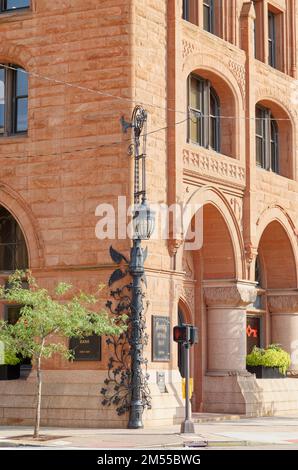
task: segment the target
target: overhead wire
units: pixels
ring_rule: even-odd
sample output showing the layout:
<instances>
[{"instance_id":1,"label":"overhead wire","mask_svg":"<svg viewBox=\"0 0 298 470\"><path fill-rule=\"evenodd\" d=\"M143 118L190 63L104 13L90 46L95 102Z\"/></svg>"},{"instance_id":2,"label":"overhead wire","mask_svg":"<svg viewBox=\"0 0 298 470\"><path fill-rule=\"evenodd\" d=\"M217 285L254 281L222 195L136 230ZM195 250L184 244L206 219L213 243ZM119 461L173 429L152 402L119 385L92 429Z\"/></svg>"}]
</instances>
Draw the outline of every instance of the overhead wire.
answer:
<instances>
[{"instance_id":1,"label":"overhead wire","mask_svg":"<svg viewBox=\"0 0 298 470\"><path fill-rule=\"evenodd\" d=\"M0 63L0 67L13 70L15 71L19 71L29 76L33 76L47 81L51 81L57 84L64 85L73 88L111 98L138 104L168 111L172 111L176 113L184 114L184 115L188 113L188 110L184 110L184 111L173 108L166 107L151 103L145 102L131 98L123 97L101 90L91 88L81 85L75 84L59 79L52 77L46 76L32 71L28 71L19 67L15 67L11 65ZM230 116L220 115L220 119L233 119L237 120L241 119L248 120L255 120L260 118L241 116ZM290 121L290 118L265 118L269 120L280 121ZM200 114L201 117L210 117L205 115Z\"/></svg>"}]
</instances>

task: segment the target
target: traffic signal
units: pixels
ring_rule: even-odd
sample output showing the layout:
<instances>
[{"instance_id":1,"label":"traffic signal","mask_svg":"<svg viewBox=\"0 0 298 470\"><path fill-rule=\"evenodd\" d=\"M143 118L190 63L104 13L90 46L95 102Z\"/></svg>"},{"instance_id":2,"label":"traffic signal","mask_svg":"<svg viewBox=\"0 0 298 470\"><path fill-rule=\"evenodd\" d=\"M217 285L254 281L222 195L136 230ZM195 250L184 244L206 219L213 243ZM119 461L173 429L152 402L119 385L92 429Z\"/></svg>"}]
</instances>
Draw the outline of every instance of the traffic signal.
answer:
<instances>
[{"instance_id":1,"label":"traffic signal","mask_svg":"<svg viewBox=\"0 0 298 470\"><path fill-rule=\"evenodd\" d=\"M188 341L187 338L187 329L186 325L182 325L184 326L175 326L173 329L173 337L174 341L180 343L184 343Z\"/></svg>"},{"instance_id":2,"label":"traffic signal","mask_svg":"<svg viewBox=\"0 0 298 470\"><path fill-rule=\"evenodd\" d=\"M173 338L175 342L182 343L188 343L192 345L198 343L198 328L192 325L183 324L179 326L175 326L173 330Z\"/></svg>"}]
</instances>

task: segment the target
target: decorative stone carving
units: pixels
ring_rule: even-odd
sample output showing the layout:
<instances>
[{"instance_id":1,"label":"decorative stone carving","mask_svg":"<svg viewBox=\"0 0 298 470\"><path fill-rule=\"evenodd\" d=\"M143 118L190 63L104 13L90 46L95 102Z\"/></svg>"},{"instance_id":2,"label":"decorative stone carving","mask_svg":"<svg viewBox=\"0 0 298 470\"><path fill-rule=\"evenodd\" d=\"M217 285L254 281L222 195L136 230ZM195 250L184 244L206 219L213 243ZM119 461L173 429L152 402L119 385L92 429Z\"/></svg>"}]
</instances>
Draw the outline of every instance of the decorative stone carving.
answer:
<instances>
[{"instance_id":1,"label":"decorative stone carving","mask_svg":"<svg viewBox=\"0 0 298 470\"><path fill-rule=\"evenodd\" d=\"M298 313L298 292L292 293L283 295L282 293L273 295L268 294L268 308L271 313Z\"/></svg>"},{"instance_id":2,"label":"decorative stone carving","mask_svg":"<svg viewBox=\"0 0 298 470\"><path fill-rule=\"evenodd\" d=\"M244 101L245 99L245 67L231 59L230 59L229 63L229 67L231 71L235 77L238 83L243 99Z\"/></svg>"},{"instance_id":3,"label":"decorative stone carving","mask_svg":"<svg viewBox=\"0 0 298 470\"><path fill-rule=\"evenodd\" d=\"M242 211L242 201L235 197L233 197L230 199L230 203L236 218L236 219L242 229L242 225L243 219L242 221L243 216Z\"/></svg>"},{"instance_id":4,"label":"decorative stone carving","mask_svg":"<svg viewBox=\"0 0 298 470\"><path fill-rule=\"evenodd\" d=\"M184 285L183 287L182 296L186 301L190 308L192 312L194 312L195 302L195 291L194 286L190 286Z\"/></svg>"},{"instance_id":5,"label":"decorative stone carving","mask_svg":"<svg viewBox=\"0 0 298 470\"><path fill-rule=\"evenodd\" d=\"M240 183L243 184L245 183L245 170L244 166L234 160L230 162L224 161L214 156L215 157L202 153L198 153L184 148L183 153L183 160L184 166L199 173L212 178L213 177Z\"/></svg>"},{"instance_id":6,"label":"decorative stone carving","mask_svg":"<svg viewBox=\"0 0 298 470\"><path fill-rule=\"evenodd\" d=\"M170 256L174 256L177 252L183 242L183 240L179 239L169 239L168 242L168 249Z\"/></svg>"},{"instance_id":7,"label":"decorative stone carving","mask_svg":"<svg viewBox=\"0 0 298 470\"><path fill-rule=\"evenodd\" d=\"M291 99L290 82L287 87L282 87L277 85L277 80L274 84L274 88L270 87L262 87L256 88L256 102L257 102L265 98L270 98L273 100L277 98L280 103L284 105L285 109L290 110L293 115L298 116L297 106L293 106L293 102L292 104ZM264 64L258 62L257 67L257 72L262 76L264 76L264 72L267 70L264 68Z\"/></svg>"},{"instance_id":8,"label":"decorative stone carving","mask_svg":"<svg viewBox=\"0 0 298 470\"><path fill-rule=\"evenodd\" d=\"M245 252L246 260L248 264L251 264L254 258L255 257L256 257L258 253L257 248L256 248L250 243L249 243L245 245Z\"/></svg>"},{"instance_id":9,"label":"decorative stone carving","mask_svg":"<svg viewBox=\"0 0 298 470\"><path fill-rule=\"evenodd\" d=\"M195 44L191 42L184 39L182 41L182 57L185 58L189 55L193 53L195 53L194 52L196 48Z\"/></svg>"},{"instance_id":10,"label":"decorative stone carving","mask_svg":"<svg viewBox=\"0 0 298 470\"><path fill-rule=\"evenodd\" d=\"M176 282L175 289L175 296L178 303L179 299L180 298L181 298L186 301L187 304L192 312L194 312L195 304L195 287L193 283L191 282L185 282L181 281L183 282Z\"/></svg>"},{"instance_id":11,"label":"decorative stone carving","mask_svg":"<svg viewBox=\"0 0 298 470\"><path fill-rule=\"evenodd\" d=\"M188 199L190 192L190 187L187 185L184 187L183 198L182 197L183 201L186 201Z\"/></svg>"},{"instance_id":12,"label":"decorative stone carving","mask_svg":"<svg viewBox=\"0 0 298 470\"><path fill-rule=\"evenodd\" d=\"M238 308L245 307L255 301L257 294L255 287L251 284L244 284L237 283L225 286L208 286L204 288L204 294L206 303L208 307L225 307Z\"/></svg>"},{"instance_id":13,"label":"decorative stone carving","mask_svg":"<svg viewBox=\"0 0 298 470\"><path fill-rule=\"evenodd\" d=\"M194 276L192 263L190 261L187 255L186 254L183 258L182 262L183 270L185 273L185 278L188 279L193 279Z\"/></svg>"}]
</instances>

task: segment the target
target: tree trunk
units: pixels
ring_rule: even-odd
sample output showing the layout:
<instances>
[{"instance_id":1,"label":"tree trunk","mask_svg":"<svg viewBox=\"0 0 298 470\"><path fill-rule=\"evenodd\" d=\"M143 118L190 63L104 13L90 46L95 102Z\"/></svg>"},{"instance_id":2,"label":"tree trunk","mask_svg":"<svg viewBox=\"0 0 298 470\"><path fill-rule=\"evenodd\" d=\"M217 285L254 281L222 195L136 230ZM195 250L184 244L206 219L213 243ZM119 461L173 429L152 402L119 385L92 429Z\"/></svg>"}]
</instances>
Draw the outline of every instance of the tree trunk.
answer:
<instances>
[{"instance_id":1,"label":"tree trunk","mask_svg":"<svg viewBox=\"0 0 298 470\"><path fill-rule=\"evenodd\" d=\"M37 391L36 389L37 397L37 401L35 419L34 433L33 437L35 438L39 438L40 426L41 405L41 401L42 381L41 360L41 354L40 354L37 359Z\"/></svg>"}]
</instances>

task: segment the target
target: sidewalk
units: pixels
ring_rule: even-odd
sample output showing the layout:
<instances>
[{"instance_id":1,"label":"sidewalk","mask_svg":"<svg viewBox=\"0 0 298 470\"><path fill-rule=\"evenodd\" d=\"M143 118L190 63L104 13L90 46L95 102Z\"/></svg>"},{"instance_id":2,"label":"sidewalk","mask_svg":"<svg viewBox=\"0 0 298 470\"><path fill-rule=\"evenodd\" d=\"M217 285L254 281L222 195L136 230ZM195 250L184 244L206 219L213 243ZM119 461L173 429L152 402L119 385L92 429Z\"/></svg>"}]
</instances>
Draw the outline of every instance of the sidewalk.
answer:
<instances>
[{"instance_id":1,"label":"sidewalk","mask_svg":"<svg viewBox=\"0 0 298 470\"><path fill-rule=\"evenodd\" d=\"M57 428L41 428L41 435L47 438L43 441L36 441L32 439L32 428L28 427L0 426L0 448L21 446L72 449L80 448L85 449L91 448L104 449L146 449L183 448L195 443L202 443L200 449L203 449L204 441L208 444L208 448L219 448L267 446L284 446L290 449L298 448L298 415L292 416L248 419L248 418L219 421L219 415L216 415L216 420L202 422L195 425L195 434L180 435L180 426L176 426L134 430L122 429L79 429Z\"/></svg>"}]
</instances>

